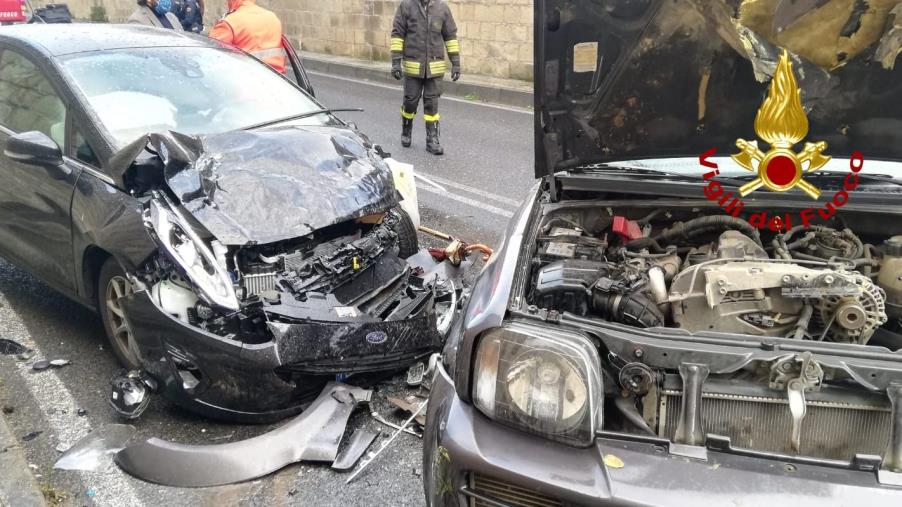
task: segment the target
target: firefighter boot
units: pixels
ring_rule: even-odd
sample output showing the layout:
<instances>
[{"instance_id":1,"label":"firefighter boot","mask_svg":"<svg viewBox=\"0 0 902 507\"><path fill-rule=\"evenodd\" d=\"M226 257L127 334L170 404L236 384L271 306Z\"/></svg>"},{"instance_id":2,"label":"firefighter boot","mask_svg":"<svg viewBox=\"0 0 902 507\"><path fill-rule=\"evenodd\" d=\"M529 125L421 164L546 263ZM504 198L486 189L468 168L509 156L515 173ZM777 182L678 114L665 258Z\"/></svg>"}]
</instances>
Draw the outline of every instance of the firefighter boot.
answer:
<instances>
[{"instance_id":1,"label":"firefighter boot","mask_svg":"<svg viewBox=\"0 0 902 507\"><path fill-rule=\"evenodd\" d=\"M438 121L434 122L426 122L427 140L427 151L435 155L443 155L444 151L440 143L439 134L440 130Z\"/></svg>"},{"instance_id":2,"label":"firefighter boot","mask_svg":"<svg viewBox=\"0 0 902 507\"><path fill-rule=\"evenodd\" d=\"M402 131L401 138L402 146L406 148L411 146L412 138L413 119L402 118Z\"/></svg>"}]
</instances>

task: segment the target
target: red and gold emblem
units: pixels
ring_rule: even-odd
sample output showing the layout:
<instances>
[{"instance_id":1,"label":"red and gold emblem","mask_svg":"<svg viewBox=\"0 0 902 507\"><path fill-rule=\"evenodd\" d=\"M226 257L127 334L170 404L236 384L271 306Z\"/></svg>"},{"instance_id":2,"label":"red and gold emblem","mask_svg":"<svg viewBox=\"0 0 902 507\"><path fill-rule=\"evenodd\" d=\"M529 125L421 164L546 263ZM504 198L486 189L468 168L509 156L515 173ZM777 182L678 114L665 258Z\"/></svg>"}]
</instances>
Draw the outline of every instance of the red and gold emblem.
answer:
<instances>
[{"instance_id":1,"label":"red and gold emblem","mask_svg":"<svg viewBox=\"0 0 902 507\"><path fill-rule=\"evenodd\" d=\"M757 177L739 189L741 195L745 196L763 186L773 191L784 192L797 187L814 199L818 199L822 193L817 187L803 179L804 174L813 172L823 167L832 157L822 154L827 148L827 142L806 143L801 153L796 153L792 148L807 136L809 128L808 119L801 103L801 91L796 82L788 52L784 49L772 79L767 97L757 112L754 125L757 136L770 145L769 151L765 152L759 149L757 140L749 141L738 139L736 143L741 152L732 156L733 160L748 171L757 173Z\"/></svg>"}]
</instances>

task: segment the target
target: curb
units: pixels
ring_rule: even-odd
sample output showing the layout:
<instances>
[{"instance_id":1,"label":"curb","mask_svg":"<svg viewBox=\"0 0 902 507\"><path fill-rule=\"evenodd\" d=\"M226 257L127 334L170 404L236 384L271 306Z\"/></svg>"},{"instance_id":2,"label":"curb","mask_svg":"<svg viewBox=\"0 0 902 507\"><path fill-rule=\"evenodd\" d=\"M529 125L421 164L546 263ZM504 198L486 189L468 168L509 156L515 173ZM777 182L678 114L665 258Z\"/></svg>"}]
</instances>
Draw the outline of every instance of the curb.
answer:
<instances>
[{"instance_id":1,"label":"curb","mask_svg":"<svg viewBox=\"0 0 902 507\"><path fill-rule=\"evenodd\" d=\"M18 507L46 507L46 503L36 481L29 468L22 448L9 429L4 417L0 414L0 472L0 505L8 505Z\"/></svg>"},{"instance_id":2,"label":"curb","mask_svg":"<svg viewBox=\"0 0 902 507\"><path fill-rule=\"evenodd\" d=\"M479 97L478 101L522 108L532 108L534 104L532 92L502 86L485 84L467 81L465 77L456 83L447 78L442 85L444 94L462 98L469 96L475 96ZM305 68L309 71L359 80L399 86L399 82L393 78L388 70L372 66L342 61L327 60L325 55L313 54L304 52L299 54Z\"/></svg>"}]
</instances>

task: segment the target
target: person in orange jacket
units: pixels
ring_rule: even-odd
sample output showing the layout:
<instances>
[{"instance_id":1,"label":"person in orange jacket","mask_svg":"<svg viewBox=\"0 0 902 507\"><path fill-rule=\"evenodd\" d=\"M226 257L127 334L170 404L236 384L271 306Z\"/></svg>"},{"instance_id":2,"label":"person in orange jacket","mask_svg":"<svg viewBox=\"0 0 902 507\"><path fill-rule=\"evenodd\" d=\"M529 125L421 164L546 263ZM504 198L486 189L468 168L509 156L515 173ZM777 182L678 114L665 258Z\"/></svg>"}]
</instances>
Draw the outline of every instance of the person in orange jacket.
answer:
<instances>
[{"instance_id":1,"label":"person in orange jacket","mask_svg":"<svg viewBox=\"0 0 902 507\"><path fill-rule=\"evenodd\" d=\"M281 73L285 74L286 54L282 46L282 26L280 21L274 13L257 5L256 0L228 0L229 13L213 26L209 36L224 43L237 47L263 61Z\"/></svg>"}]
</instances>

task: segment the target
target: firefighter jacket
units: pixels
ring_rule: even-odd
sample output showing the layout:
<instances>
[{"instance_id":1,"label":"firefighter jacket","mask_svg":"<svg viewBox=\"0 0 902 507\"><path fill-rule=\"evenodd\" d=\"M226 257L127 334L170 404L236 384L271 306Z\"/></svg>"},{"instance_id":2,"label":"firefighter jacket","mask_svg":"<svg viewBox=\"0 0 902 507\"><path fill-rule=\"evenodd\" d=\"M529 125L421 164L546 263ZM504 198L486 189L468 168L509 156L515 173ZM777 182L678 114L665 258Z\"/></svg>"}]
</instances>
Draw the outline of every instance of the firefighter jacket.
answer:
<instances>
[{"instance_id":1,"label":"firefighter jacket","mask_svg":"<svg viewBox=\"0 0 902 507\"><path fill-rule=\"evenodd\" d=\"M405 76L423 78L438 78L443 76L446 70L445 52L446 48L453 70L460 71L460 47L457 37L457 27L447 4L442 0L402 0L395 15L391 37L391 49L393 65L400 64Z\"/></svg>"},{"instance_id":2,"label":"firefighter jacket","mask_svg":"<svg viewBox=\"0 0 902 507\"><path fill-rule=\"evenodd\" d=\"M257 5L255 0L229 0L230 12L214 26L209 35L212 38L237 47L260 59L281 73L285 73L286 54L282 46L282 28L281 23L275 14Z\"/></svg>"}]
</instances>

